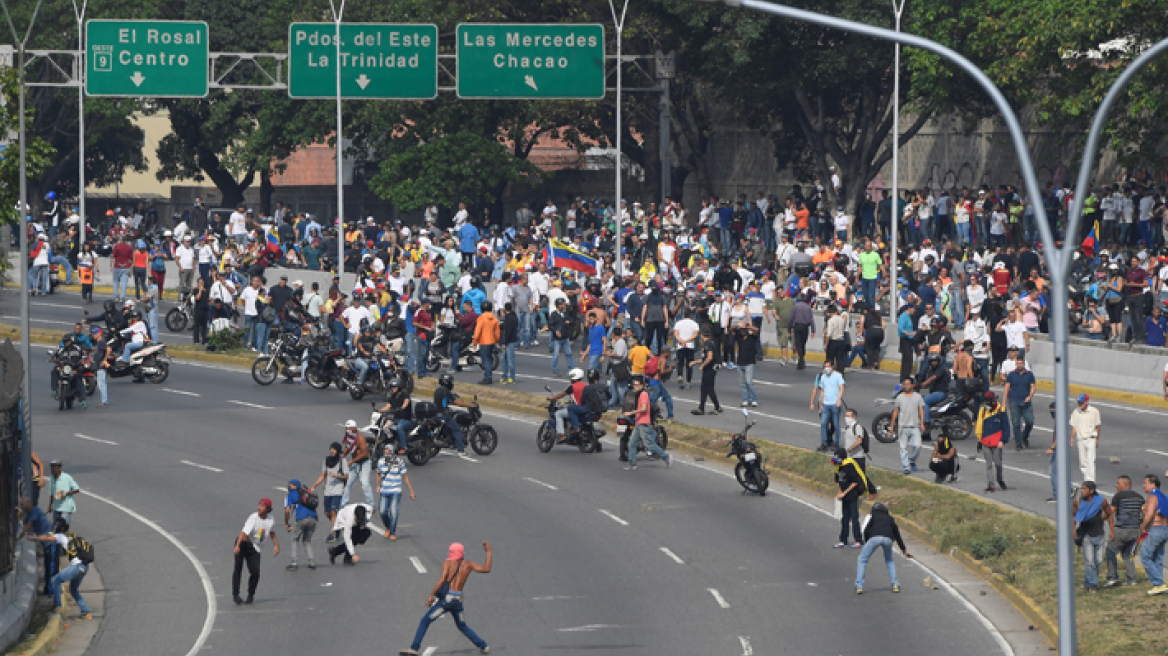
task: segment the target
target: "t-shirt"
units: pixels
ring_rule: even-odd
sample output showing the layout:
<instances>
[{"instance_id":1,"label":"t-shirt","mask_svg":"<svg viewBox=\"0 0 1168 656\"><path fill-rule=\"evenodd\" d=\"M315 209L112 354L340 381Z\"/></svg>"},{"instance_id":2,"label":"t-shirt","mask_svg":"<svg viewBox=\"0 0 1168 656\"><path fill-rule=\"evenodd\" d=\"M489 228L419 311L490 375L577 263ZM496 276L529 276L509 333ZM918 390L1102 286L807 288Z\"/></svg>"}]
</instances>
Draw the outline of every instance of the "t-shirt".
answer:
<instances>
[{"instance_id":1,"label":"t-shirt","mask_svg":"<svg viewBox=\"0 0 1168 656\"><path fill-rule=\"evenodd\" d=\"M680 338L678 348L693 349L695 340L700 331L699 325L692 319L687 318L679 321L675 324L674 329L677 334Z\"/></svg>"},{"instance_id":2,"label":"t-shirt","mask_svg":"<svg viewBox=\"0 0 1168 656\"><path fill-rule=\"evenodd\" d=\"M896 399L895 406L898 409L897 424L899 428L921 428L921 419L920 412L924 405L923 398L920 394L915 392L912 394L899 394Z\"/></svg>"},{"instance_id":3,"label":"t-shirt","mask_svg":"<svg viewBox=\"0 0 1168 656\"><path fill-rule=\"evenodd\" d=\"M260 551L264 543L267 539L274 524L274 520L270 512L267 518L261 518L258 513L252 513L247 520L241 532L247 535L256 551Z\"/></svg>"},{"instance_id":4,"label":"t-shirt","mask_svg":"<svg viewBox=\"0 0 1168 656\"><path fill-rule=\"evenodd\" d=\"M651 355L650 350L642 344L638 344L637 346L631 349L628 355L630 361L631 371L634 374L643 374L646 362Z\"/></svg>"},{"instance_id":5,"label":"t-shirt","mask_svg":"<svg viewBox=\"0 0 1168 656\"><path fill-rule=\"evenodd\" d=\"M819 375L817 385L823 392L823 398L822 402L824 406L835 405L840 398L840 395L844 385L844 378L839 372L833 371L830 375Z\"/></svg>"},{"instance_id":6,"label":"t-shirt","mask_svg":"<svg viewBox=\"0 0 1168 656\"><path fill-rule=\"evenodd\" d=\"M295 508L294 513L294 520L298 522L306 518L317 518L316 511L308 508L301 503L300 492L297 490L287 492L284 504L284 508Z\"/></svg>"},{"instance_id":7,"label":"t-shirt","mask_svg":"<svg viewBox=\"0 0 1168 656\"><path fill-rule=\"evenodd\" d=\"M256 301L262 291L249 286L242 291L239 298L244 301L244 312L245 316L254 316L258 314L256 306Z\"/></svg>"},{"instance_id":8,"label":"t-shirt","mask_svg":"<svg viewBox=\"0 0 1168 656\"><path fill-rule=\"evenodd\" d=\"M53 536L56 542L60 547L61 552L66 552L69 547L69 539L68 535L61 533L55 533ZM83 564L79 557L74 556L70 561L71 565Z\"/></svg>"},{"instance_id":9,"label":"t-shirt","mask_svg":"<svg viewBox=\"0 0 1168 656\"><path fill-rule=\"evenodd\" d=\"M377 470L382 482L378 491L382 495L402 494L402 478L407 472L407 467L404 460L399 459L395 459L392 466L387 459L383 457L378 461Z\"/></svg>"},{"instance_id":10,"label":"t-shirt","mask_svg":"<svg viewBox=\"0 0 1168 656\"><path fill-rule=\"evenodd\" d=\"M1018 403L1023 403L1030 394L1030 386L1036 383L1035 378L1032 372L1025 370L1020 373L1015 370L1006 375L1006 382L1010 387L1008 398L1011 402Z\"/></svg>"},{"instance_id":11,"label":"t-shirt","mask_svg":"<svg viewBox=\"0 0 1168 656\"><path fill-rule=\"evenodd\" d=\"M25 520L26 523L31 523L31 531L36 534L42 535L50 533L52 529L52 524L42 509L38 506L34 506L28 514Z\"/></svg>"},{"instance_id":12,"label":"t-shirt","mask_svg":"<svg viewBox=\"0 0 1168 656\"><path fill-rule=\"evenodd\" d=\"M1019 321L1007 323L1003 326L1003 331L1006 337L1007 348L1015 347L1023 350L1026 346L1024 335L1027 331L1025 324Z\"/></svg>"},{"instance_id":13,"label":"t-shirt","mask_svg":"<svg viewBox=\"0 0 1168 656\"><path fill-rule=\"evenodd\" d=\"M57 500L56 495L58 491L63 491L67 492L72 490L79 489L73 478L67 473L62 472L58 478L49 477L49 492L52 499L52 510L56 512L65 513L72 513L76 511L76 506L73 494Z\"/></svg>"},{"instance_id":14,"label":"t-shirt","mask_svg":"<svg viewBox=\"0 0 1168 656\"><path fill-rule=\"evenodd\" d=\"M230 233L232 235L246 234L246 218L244 214L237 212L233 212L229 219Z\"/></svg>"},{"instance_id":15,"label":"t-shirt","mask_svg":"<svg viewBox=\"0 0 1168 656\"><path fill-rule=\"evenodd\" d=\"M1077 407L1071 414L1069 421L1070 424L1075 431L1075 437L1079 439L1097 437L1098 433L1098 429L1101 424L1101 419L1098 409L1092 406L1088 406L1086 412Z\"/></svg>"},{"instance_id":16,"label":"t-shirt","mask_svg":"<svg viewBox=\"0 0 1168 656\"><path fill-rule=\"evenodd\" d=\"M349 472L349 468L347 463L342 456L336 466L330 469L325 462L322 466L322 472L326 472L324 496L340 496L344 493L345 484L344 480L334 478L333 475L343 476L347 476Z\"/></svg>"},{"instance_id":17,"label":"t-shirt","mask_svg":"<svg viewBox=\"0 0 1168 656\"><path fill-rule=\"evenodd\" d=\"M743 331L737 331L735 337L737 357L736 365L743 366L748 366L756 364L758 353L758 341L753 334Z\"/></svg>"},{"instance_id":18,"label":"t-shirt","mask_svg":"<svg viewBox=\"0 0 1168 656\"><path fill-rule=\"evenodd\" d=\"M861 267L861 275L863 279L872 280L878 278L879 272L879 268L882 263L882 259L879 253L873 250L872 252L861 252L858 259Z\"/></svg>"},{"instance_id":19,"label":"t-shirt","mask_svg":"<svg viewBox=\"0 0 1168 656\"><path fill-rule=\"evenodd\" d=\"M1113 496L1111 503L1115 511L1115 522L1117 528L1138 528L1142 522L1142 508L1144 501L1143 496L1133 490L1128 489L1119 492Z\"/></svg>"}]
</instances>

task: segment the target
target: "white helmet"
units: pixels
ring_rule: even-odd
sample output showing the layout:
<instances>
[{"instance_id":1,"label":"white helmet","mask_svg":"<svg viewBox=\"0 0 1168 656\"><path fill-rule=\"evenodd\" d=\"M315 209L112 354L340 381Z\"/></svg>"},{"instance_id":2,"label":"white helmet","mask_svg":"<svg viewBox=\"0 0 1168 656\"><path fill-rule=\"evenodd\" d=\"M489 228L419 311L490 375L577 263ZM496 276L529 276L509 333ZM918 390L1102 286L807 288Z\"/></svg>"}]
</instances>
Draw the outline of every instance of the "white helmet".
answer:
<instances>
[{"instance_id":1,"label":"white helmet","mask_svg":"<svg viewBox=\"0 0 1168 656\"><path fill-rule=\"evenodd\" d=\"M352 428L356 428L357 424L355 420L349 419L351 420L346 421L345 426L347 429Z\"/></svg>"},{"instance_id":2,"label":"white helmet","mask_svg":"<svg viewBox=\"0 0 1168 656\"><path fill-rule=\"evenodd\" d=\"M164 237L172 237L174 233L170 230L165 230L163 234Z\"/></svg>"},{"instance_id":3,"label":"white helmet","mask_svg":"<svg viewBox=\"0 0 1168 656\"><path fill-rule=\"evenodd\" d=\"M578 382L584 380L585 374L583 370L579 368L572 368L568 373L568 377L571 382Z\"/></svg>"}]
</instances>

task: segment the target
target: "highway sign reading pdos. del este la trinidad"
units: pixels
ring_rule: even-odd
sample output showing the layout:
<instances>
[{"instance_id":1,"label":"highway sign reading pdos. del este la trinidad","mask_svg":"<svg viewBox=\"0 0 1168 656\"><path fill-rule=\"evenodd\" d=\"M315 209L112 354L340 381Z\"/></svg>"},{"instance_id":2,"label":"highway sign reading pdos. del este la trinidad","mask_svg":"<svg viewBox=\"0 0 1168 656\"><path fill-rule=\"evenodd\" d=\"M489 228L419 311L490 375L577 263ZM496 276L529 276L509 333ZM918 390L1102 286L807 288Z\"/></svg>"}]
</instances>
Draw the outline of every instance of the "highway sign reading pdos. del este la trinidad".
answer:
<instances>
[{"instance_id":1,"label":"highway sign reading pdos. del este la trinidad","mask_svg":"<svg viewBox=\"0 0 1168 656\"><path fill-rule=\"evenodd\" d=\"M434 99L437 95L438 27L432 24L376 24L342 23L341 28L340 61L342 98L359 99ZM294 23L289 26L289 96L293 98L335 98L337 93L337 61L336 28L334 23Z\"/></svg>"},{"instance_id":2,"label":"highway sign reading pdos. del este la trinidad","mask_svg":"<svg viewBox=\"0 0 1168 656\"><path fill-rule=\"evenodd\" d=\"M89 20L86 25L87 56L85 82L86 94L93 96L182 97L205 97L208 91L208 25L199 21L148 21L116 20Z\"/></svg>"},{"instance_id":3,"label":"highway sign reading pdos. del este la trinidad","mask_svg":"<svg viewBox=\"0 0 1168 656\"><path fill-rule=\"evenodd\" d=\"M456 29L457 45L457 90L459 98L478 99L599 99L605 96L605 56L604 27L598 24L459 24Z\"/></svg>"}]
</instances>

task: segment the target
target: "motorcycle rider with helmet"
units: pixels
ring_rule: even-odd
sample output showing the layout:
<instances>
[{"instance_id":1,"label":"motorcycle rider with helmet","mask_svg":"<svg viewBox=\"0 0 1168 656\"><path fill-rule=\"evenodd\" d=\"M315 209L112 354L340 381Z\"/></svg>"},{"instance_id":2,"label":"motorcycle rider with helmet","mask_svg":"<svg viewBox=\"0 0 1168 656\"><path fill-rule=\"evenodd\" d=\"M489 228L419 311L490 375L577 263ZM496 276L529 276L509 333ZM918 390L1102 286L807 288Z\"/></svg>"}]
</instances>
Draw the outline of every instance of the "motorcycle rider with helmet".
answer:
<instances>
[{"instance_id":1,"label":"motorcycle rider with helmet","mask_svg":"<svg viewBox=\"0 0 1168 656\"><path fill-rule=\"evenodd\" d=\"M121 360L126 366L130 366L132 354L146 346L149 340L147 327L142 318L141 314L135 311L128 314L130 326L119 333L126 339ZM139 383L145 383L144 379L140 372L132 382Z\"/></svg>"},{"instance_id":2,"label":"motorcycle rider with helmet","mask_svg":"<svg viewBox=\"0 0 1168 656\"><path fill-rule=\"evenodd\" d=\"M443 373L438 379L439 384L434 393L434 402L444 414L444 423L453 436L456 450L460 455L465 453L464 441L462 431L450 410L451 406L470 408L477 407L476 404L467 403L460 400L457 395L453 393L454 383L453 376L449 373Z\"/></svg>"},{"instance_id":3,"label":"motorcycle rider with helmet","mask_svg":"<svg viewBox=\"0 0 1168 656\"><path fill-rule=\"evenodd\" d=\"M58 398L61 367L65 364L69 364L74 367L73 385L76 398L81 401L83 408L87 408L85 387L83 377L77 369L84 357L84 350L81 343L75 337L85 338L88 342L88 337L82 334L78 336L73 333L68 333L63 337L58 352L53 356L54 366L50 374L52 395L54 399Z\"/></svg>"},{"instance_id":4,"label":"motorcycle rider with helmet","mask_svg":"<svg viewBox=\"0 0 1168 656\"><path fill-rule=\"evenodd\" d=\"M396 377L389 381L390 392L389 401L377 410L382 416L382 434L391 423L395 428L398 441L397 454L406 454L407 434L414 427L413 414L413 408L409 394L405 393L400 379Z\"/></svg>"},{"instance_id":5,"label":"motorcycle rider with helmet","mask_svg":"<svg viewBox=\"0 0 1168 656\"><path fill-rule=\"evenodd\" d=\"M934 352L927 355L927 365L918 375L918 387L925 395L923 399L924 405L924 416L926 428L930 420L930 406L939 403L945 399L948 394L951 378L951 374L945 365L943 356L939 353Z\"/></svg>"},{"instance_id":6,"label":"motorcycle rider with helmet","mask_svg":"<svg viewBox=\"0 0 1168 656\"><path fill-rule=\"evenodd\" d=\"M550 401L557 400L570 394L574 402L566 407L558 410L555 414L556 427L558 440L557 445L565 442L567 438L564 426L564 419L570 419L574 431L579 431L581 418L586 418L593 414L590 408L583 404L583 393L588 384L584 382L585 372L579 368L573 368L568 373L570 384L561 393L546 397Z\"/></svg>"},{"instance_id":7,"label":"motorcycle rider with helmet","mask_svg":"<svg viewBox=\"0 0 1168 656\"><path fill-rule=\"evenodd\" d=\"M369 360L376 357L381 345L378 338L375 334L373 327L369 322L363 319L360 328L360 334L356 342L356 350L353 361L353 367L358 375L355 383L358 388L363 385L369 369Z\"/></svg>"}]
</instances>

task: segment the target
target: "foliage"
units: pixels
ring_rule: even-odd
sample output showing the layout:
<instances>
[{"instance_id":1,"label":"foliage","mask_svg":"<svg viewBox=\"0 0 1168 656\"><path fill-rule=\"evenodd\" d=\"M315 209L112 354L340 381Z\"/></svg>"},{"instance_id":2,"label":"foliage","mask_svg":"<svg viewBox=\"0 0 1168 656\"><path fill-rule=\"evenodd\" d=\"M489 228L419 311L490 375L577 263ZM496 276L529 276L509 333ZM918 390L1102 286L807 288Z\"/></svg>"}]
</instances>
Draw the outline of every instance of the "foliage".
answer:
<instances>
[{"instance_id":1,"label":"foliage","mask_svg":"<svg viewBox=\"0 0 1168 656\"><path fill-rule=\"evenodd\" d=\"M234 328L228 328L209 334L207 338L207 350L213 352L228 353L244 348L244 340L245 330Z\"/></svg>"},{"instance_id":2,"label":"foliage","mask_svg":"<svg viewBox=\"0 0 1168 656\"><path fill-rule=\"evenodd\" d=\"M969 552L975 559L982 560L989 558L994 558L1004 554L1010 546L1010 540L1005 536L1000 534L996 534L985 540L977 540L972 542L969 547Z\"/></svg>"},{"instance_id":3,"label":"foliage","mask_svg":"<svg viewBox=\"0 0 1168 656\"><path fill-rule=\"evenodd\" d=\"M0 158L0 224L17 224L20 217L16 210L20 205L19 184L20 167L19 144L14 142L4 150ZM16 134L19 126L19 88L15 69L3 68L0 72L0 86L5 100L0 106L0 134ZM52 145L36 135L28 134L26 149L27 180L34 181L53 165L56 152ZM35 111L26 104L26 132L35 121ZM31 186L27 197L31 206L34 195Z\"/></svg>"},{"instance_id":4,"label":"foliage","mask_svg":"<svg viewBox=\"0 0 1168 656\"><path fill-rule=\"evenodd\" d=\"M496 191L509 183L525 182L532 185L543 175L538 167L516 156L496 139L469 131L458 131L402 150L391 155L381 163L380 172L370 180L371 189L380 196L389 199L403 211L412 211L434 204L448 205L458 202L492 204L499 200Z\"/></svg>"}]
</instances>

